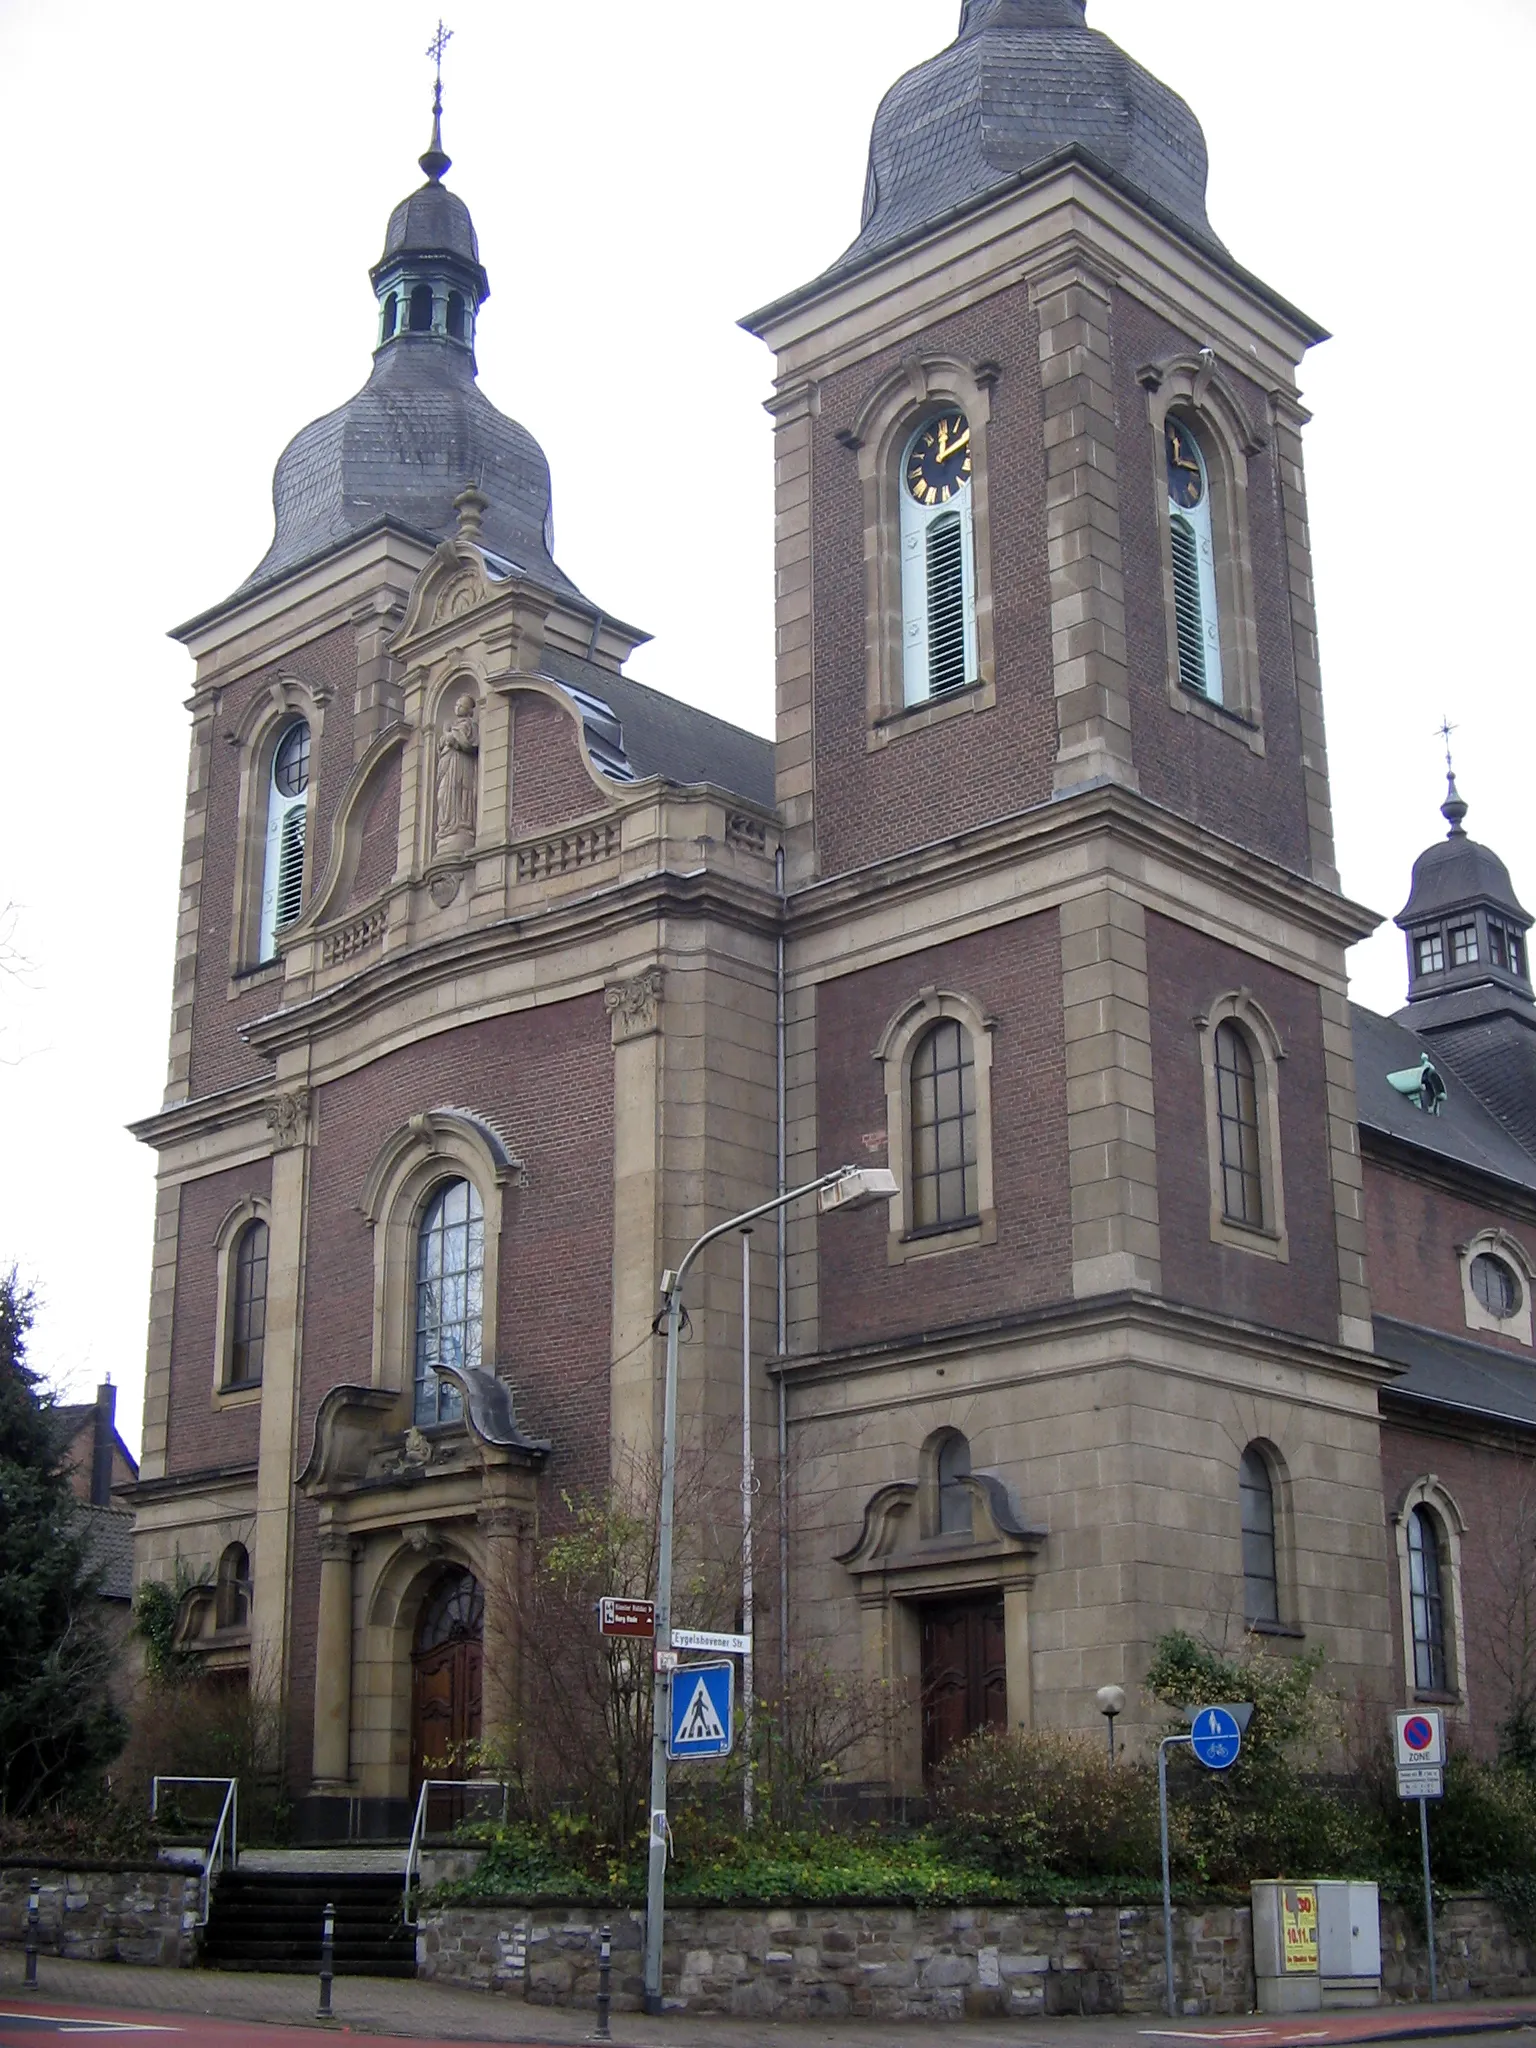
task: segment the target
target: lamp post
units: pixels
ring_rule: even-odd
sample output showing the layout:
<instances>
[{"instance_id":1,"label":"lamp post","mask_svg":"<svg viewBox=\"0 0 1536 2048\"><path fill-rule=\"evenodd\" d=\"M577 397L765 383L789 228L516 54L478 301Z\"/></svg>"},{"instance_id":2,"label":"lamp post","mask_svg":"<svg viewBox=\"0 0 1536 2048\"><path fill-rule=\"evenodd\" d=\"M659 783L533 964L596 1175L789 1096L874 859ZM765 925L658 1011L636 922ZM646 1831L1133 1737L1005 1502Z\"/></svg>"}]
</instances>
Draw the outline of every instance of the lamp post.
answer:
<instances>
[{"instance_id":1,"label":"lamp post","mask_svg":"<svg viewBox=\"0 0 1536 2048\"><path fill-rule=\"evenodd\" d=\"M1115 1759L1115 1721L1126 1705L1126 1695L1124 1689L1116 1685L1107 1685L1097 1689L1096 1704L1107 1723L1109 1759L1112 1764Z\"/></svg>"},{"instance_id":2,"label":"lamp post","mask_svg":"<svg viewBox=\"0 0 1536 2048\"><path fill-rule=\"evenodd\" d=\"M664 1393L658 1571L652 1699L653 1729L649 1824L645 1973L645 2009L654 2016L662 2011L662 1964L665 1878L669 1833L667 1814L667 1731L661 1665L670 1655L674 1498L675 1494L678 1357L683 1285L691 1265L711 1243L814 1194L823 1213L897 1193L897 1182L888 1169L845 1166L805 1183L720 1224L698 1237L677 1268L662 1275L667 1341Z\"/></svg>"}]
</instances>

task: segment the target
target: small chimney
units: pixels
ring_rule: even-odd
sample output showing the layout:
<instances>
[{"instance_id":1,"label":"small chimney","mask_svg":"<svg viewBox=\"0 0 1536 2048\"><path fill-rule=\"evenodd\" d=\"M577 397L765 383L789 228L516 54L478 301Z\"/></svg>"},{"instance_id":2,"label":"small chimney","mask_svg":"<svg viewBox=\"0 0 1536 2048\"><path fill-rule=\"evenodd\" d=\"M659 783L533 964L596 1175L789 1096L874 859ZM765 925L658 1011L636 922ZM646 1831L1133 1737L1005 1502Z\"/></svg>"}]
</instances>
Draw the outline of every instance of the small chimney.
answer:
<instances>
[{"instance_id":1,"label":"small chimney","mask_svg":"<svg viewBox=\"0 0 1536 2048\"><path fill-rule=\"evenodd\" d=\"M115 1444L115 1388L109 1381L98 1387L95 1406L92 1474L90 1500L92 1505L100 1507L110 1506Z\"/></svg>"}]
</instances>

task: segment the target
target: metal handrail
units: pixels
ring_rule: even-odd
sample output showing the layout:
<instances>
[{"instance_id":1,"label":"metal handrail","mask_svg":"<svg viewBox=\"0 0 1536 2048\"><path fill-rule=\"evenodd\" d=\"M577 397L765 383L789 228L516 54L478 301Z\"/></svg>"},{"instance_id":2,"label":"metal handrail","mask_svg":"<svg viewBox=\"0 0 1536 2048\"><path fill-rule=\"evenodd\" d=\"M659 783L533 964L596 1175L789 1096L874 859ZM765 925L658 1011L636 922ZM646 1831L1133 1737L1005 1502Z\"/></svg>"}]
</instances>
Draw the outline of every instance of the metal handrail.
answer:
<instances>
[{"instance_id":1,"label":"metal handrail","mask_svg":"<svg viewBox=\"0 0 1536 2048\"><path fill-rule=\"evenodd\" d=\"M156 1775L152 1780L151 1819L157 1818L161 1787L175 1785L212 1785L225 1787L225 1793L216 1825L203 1861L200 1876L200 1915L196 1923L200 1927L206 1926L210 1917L212 1874L215 1866L234 1869L238 1867L238 1779L226 1778Z\"/></svg>"},{"instance_id":2,"label":"metal handrail","mask_svg":"<svg viewBox=\"0 0 1536 2048\"><path fill-rule=\"evenodd\" d=\"M406 1926L416 1926L411 1909L411 1892L413 1877L419 1879L420 1852L425 1833L426 1815L430 1794L436 1790L499 1790L501 1794L501 1821L505 1823L509 1804L509 1782L489 1779L471 1780L445 1780L427 1779L421 1785L404 1869L403 1921Z\"/></svg>"}]
</instances>

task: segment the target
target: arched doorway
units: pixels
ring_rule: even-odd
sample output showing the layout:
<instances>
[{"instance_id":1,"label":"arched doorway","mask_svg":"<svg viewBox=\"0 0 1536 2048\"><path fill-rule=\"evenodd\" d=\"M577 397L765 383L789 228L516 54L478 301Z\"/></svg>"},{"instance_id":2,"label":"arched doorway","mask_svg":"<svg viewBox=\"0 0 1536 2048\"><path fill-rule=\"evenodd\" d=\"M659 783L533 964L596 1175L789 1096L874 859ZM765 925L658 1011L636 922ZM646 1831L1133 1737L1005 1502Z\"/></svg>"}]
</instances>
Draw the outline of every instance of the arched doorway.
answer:
<instances>
[{"instance_id":1,"label":"arched doorway","mask_svg":"<svg viewBox=\"0 0 1536 2048\"><path fill-rule=\"evenodd\" d=\"M418 1623L412 1658L411 1796L413 1805L426 1776L464 1777L465 1750L482 1735L483 1590L471 1572L454 1567L444 1572L429 1589Z\"/></svg>"}]
</instances>

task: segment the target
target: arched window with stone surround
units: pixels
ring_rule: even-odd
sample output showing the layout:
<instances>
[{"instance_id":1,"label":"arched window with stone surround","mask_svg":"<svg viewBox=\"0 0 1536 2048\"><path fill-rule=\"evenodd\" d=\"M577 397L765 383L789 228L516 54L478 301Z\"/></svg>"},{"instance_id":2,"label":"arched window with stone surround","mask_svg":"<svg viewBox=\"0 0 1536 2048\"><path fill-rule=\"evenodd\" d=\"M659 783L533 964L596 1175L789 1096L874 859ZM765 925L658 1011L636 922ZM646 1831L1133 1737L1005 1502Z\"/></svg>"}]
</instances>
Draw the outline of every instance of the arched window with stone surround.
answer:
<instances>
[{"instance_id":1,"label":"arched window with stone surround","mask_svg":"<svg viewBox=\"0 0 1536 2048\"><path fill-rule=\"evenodd\" d=\"M240 1233L233 1252L229 1308L229 1338L225 1386L231 1388L258 1386L263 1377L269 1247L269 1230L265 1221L257 1217L246 1224Z\"/></svg>"},{"instance_id":2,"label":"arched window with stone surround","mask_svg":"<svg viewBox=\"0 0 1536 2048\"><path fill-rule=\"evenodd\" d=\"M974 1532L972 1496L967 1482L971 1473L971 1454L968 1439L957 1431L952 1431L941 1440L935 1460L935 1475L938 1507L937 1528L939 1534L972 1536Z\"/></svg>"},{"instance_id":3,"label":"arched window with stone surround","mask_svg":"<svg viewBox=\"0 0 1536 2048\"><path fill-rule=\"evenodd\" d=\"M479 1368L482 1354L485 1223L481 1197L471 1180L456 1179L440 1183L430 1196L417 1229L414 1419L419 1426L458 1419L462 1413L461 1392L453 1382L440 1377L439 1366Z\"/></svg>"},{"instance_id":4,"label":"arched window with stone surround","mask_svg":"<svg viewBox=\"0 0 1536 2048\"><path fill-rule=\"evenodd\" d=\"M1245 1623L1250 1627L1280 1621L1277 1521L1274 1483L1267 1459L1257 1446L1250 1444L1242 1453L1239 1476Z\"/></svg>"},{"instance_id":5,"label":"arched window with stone surround","mask_svg":"<svg viewBox=\"0 0 1536 2048\"><path fill-rule=\"evenodd\" d=\"M1223 1211L1229 1221L1260 1228L1264 1221L1263 1183L1260 1154L1257 1087L1254 1057L1247 1037L1238 1023L1227 1019L1216 1030L1216 1058Z\"/></svg>"},{"instance_id":6,"label":"arched window with stone surround","mask_svg":"<svg viewBox=\"0 0 1536 2048\"><path fill-rule=\"evenodd\" d=\"M248 1552L242 1544L232 1542L221 1554L216 1576L215 1593L215 1626L219 1629L245 1628L249 1621L250 1595L250 1564Z\"/></svg>"},{"instance_id":7,"label":"arched window with stone surround","mask_svg":"<svg viewBox=\"0 0 1536 2048\"><path fill-rule=\"evenodd\" d=\"M913 1226L917 1230L950 1229L979 1217L976 1069L970 1036L958 1019L946 1018L931 1026L919 1041L911 1058L910 1146Z\"/></svg>"}]
</instances>

